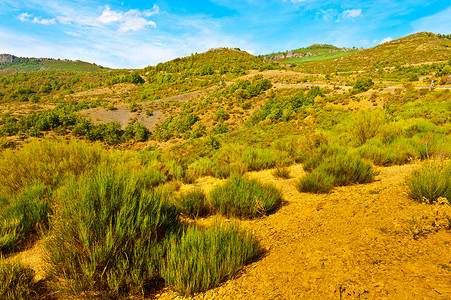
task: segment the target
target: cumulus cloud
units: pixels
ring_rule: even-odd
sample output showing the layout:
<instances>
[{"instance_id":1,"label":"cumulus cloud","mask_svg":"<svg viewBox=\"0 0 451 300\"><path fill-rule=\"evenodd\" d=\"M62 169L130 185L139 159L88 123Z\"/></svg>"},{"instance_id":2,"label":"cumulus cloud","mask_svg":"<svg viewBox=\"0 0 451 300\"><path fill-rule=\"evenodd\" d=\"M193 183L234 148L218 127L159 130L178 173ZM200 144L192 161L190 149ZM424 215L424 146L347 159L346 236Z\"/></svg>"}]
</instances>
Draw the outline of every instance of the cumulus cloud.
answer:
<instances>
[{"instance_id":1,"label":"cumulus cloud","mask_svg":"<svg viewBox=\"0 0 451 300\"><path fill-rule=\"evenodd\" d=\"M345 10L341 15L341 18L344 19L349 19L357 17L361 15L362 11L361 9L347 9L349 10Z\"/></svg>"},{"instance_id":2,"label":"cumulus cloud","mask_svg":"<svg viewBox=\"0 0 451 300\"><path fill-rule=\"evenodd\" d=\"M132 9L126 12L116 11L111 10L110 6L106 6L101 16L97 17L97 21L103 24L108 24L119 23L119 32L138 31L143 29L148 26L156 28L156 23L152 21L145 18L145 17L149 17L154 15L159 14L159 7L155 4L152 9L143 11Z\"/></svg>"},{"instance_id":3,"label":"cumulus cloud","mask_svg":"<svg viewBox=\"0 0 451 300\"><path fill-rule=\"evenodd\" d=\"M381 44L389 42L393 40L394 39L390 37L386 37L388 38L385 38L378 43Z\"/></svg>"}]
</instances>

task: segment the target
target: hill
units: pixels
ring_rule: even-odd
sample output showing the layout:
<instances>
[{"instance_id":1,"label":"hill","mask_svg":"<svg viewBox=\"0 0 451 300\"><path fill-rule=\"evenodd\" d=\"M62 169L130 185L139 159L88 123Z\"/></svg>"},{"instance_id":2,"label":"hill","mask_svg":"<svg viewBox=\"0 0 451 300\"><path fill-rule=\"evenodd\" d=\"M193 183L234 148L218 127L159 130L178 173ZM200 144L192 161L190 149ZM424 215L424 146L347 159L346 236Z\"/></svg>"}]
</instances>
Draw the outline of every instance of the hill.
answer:
<instances>
[{"instance_id":1,"label":"hill","mask_svg":"<svg viewBox=\"0 0 451 300\"><path fill-rule=\"evenodd\" d=\"M363 49L349 48L339 48L335 46L327 44L314 44L308 47L300 48L288 51L280 52L258 56L265 60L274 60L285 63L298 63L310 61L321 61L331 59L348 55L355 53Z\"/></svg>"},{"instance_id":2,"label":"hill","mask_svg":"<svg viewBox=\"0 0 451 300\"><path fill-rule=\"evenodd\" d=\"M314 62L303 64L303 67L311 69L313 72L348 71L368 69L372 67L395 67L405 65L422 64L427 62L448 61L451 59L451 40L448 36L438 35L426 32L423 32L414 34L373 47L343 58L320 63Z\"/></svg>"},{"instance_id":3,"label":"hill","mask_svg":"<svg viewBox=\"0 0 451 300\"><path fill-rule=\"evenodd\" d=\"M82 61L78 60L73 61L71 60L63 60L47 58L39 58L17 57L13 55L7 54L0 54L0 70L11 71L26 71L49 70L79 71L90 72L103 71L104 67L95 64Z\"/></svg>"}]
</instances>

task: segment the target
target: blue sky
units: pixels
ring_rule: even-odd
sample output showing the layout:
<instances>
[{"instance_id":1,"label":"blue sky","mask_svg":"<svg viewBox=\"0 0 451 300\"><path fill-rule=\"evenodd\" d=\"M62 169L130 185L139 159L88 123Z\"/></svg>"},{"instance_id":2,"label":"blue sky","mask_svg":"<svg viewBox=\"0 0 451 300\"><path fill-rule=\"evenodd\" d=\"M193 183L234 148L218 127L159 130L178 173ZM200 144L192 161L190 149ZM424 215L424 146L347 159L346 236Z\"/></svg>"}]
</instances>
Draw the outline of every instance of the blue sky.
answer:
<instances>
[{"instance_id":1,"label":"blue sky","mask_svg":"<svg viewBox=\"0 0 451 300\"><path fill-rule=\"evenodd\" d=\"M239 1L225 0L126 0L120 1L78 0L0 0L0 53L7 53L19 56L78 59L116 68L140 68L216 47L238 47L256 55L304 47L316 43L327 43L342 47L371 47L383 42L421 31L430 31L436 33L451 34L451 4L450 0L424 1L411 0L351 1L317 0L246 0Z\"/></svg>"}]
</instances>

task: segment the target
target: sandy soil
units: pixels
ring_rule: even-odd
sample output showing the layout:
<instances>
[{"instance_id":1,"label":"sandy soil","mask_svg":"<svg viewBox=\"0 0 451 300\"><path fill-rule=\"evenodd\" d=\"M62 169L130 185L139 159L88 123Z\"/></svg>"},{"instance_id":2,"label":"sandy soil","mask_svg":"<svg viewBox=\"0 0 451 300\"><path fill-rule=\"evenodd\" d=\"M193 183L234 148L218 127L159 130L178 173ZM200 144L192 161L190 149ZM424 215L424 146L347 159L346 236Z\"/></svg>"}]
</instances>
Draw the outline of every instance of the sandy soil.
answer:
<instances>
[{"instance_id":1,"label":"sandy soil","mask_svg":"<svg viewBox=\"0 0 451 300\"><path fill-rule=\"evenodd\" d=\"M405 176L419 165L412 164L382 168L376 181L370 184L335 188L331 194L321 195L299 193L294 186L302 172L302 166L293 166L291 172L293 178L286 180L273 178L270 170L250 173L251 177L267 183L273 183L283 191L285 203L275 214L256 220L239 221L243 227L257 235L267 252L262 259L247 266L233 279L212 290L196 295L193 299L451 299L451 229L445 214L451 217L450 207L425 205L413 201L406 194ZM195 184L208 190L222 181L209 177L201 179ZM167 288L156 297L162 299L179 299L184 298ZM208 223L219 217L215 216L197 222Z\"/></svg>"}]
</instances>

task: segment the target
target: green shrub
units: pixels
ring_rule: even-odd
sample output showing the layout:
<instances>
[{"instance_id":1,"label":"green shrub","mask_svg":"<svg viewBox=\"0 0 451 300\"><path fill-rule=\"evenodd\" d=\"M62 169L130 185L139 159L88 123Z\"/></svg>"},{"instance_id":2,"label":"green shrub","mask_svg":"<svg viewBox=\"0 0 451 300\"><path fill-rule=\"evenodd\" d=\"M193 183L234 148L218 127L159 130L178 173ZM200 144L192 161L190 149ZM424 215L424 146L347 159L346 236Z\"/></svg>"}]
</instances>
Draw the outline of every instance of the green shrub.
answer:
<instances>
[{"instance_id":1,"label":"green shrub","mask_svg":"<svg viewBox=\"0 0 451 300\"><path fill-rule=\"evenodd\" d=\"M331 157L327 157L318 167L317 169L324 173L328 174L334 177L334 186L344 186L356 183L367 183L372 182L377 173L373 168L371 164L365 162L359 158L353 155L349 154L339 154Z\"/></svg>"},{"instance_id":2,"label":"green shrub","mask_svg":"<svg viewBox=\"0 0 451 300\"><path fill-rule=\"evenodd\" d=\"M4 262L2 257L0 257L0 299L12 299L16 300L23 299L38 299L38 295L36 291L35 285L33 281L34 273L32 269L25 267L18 263L14 262Z\"/></svg>"},{"instance_id":3,"label":"green shrub","mask_svg":"<svg viewBox=\"0 0 451 300\"><path fill-rule=\"evenodd\" d=\"M315 169L313 172L309 173L302 177L297 185L297 189L301 192L318 193L326 193L330 192L334 185L335 178L331 175L327 173L320 169Z\"/></svg>"},{"instance_id":4,"label":"green shrub","mask_svg":"<svg viewBox=\"0 0 451 300\"><path fill-rule=\"evenodd\" d=\"M207 202L205 193L201 190L194 190L183 194L179 196L177 200L176 199L177 206L182 213L189 217L195 218L199 217L203 217L209 215L210 209L208 202Z\"/></svg>"},{"instance_id":5,"label":"green shrub","mask_svg":"<svg viewBox=\"0 0 451 300\"><path fill-rule=\"evenodd\" d=\"M255 180L250 180L245 177L237 175L232 175L224 185L216 187L210 194L211 199L210 201L214 208L224 215L229 217L232 216L244 218L253 218L270 213L280 206L282 199L282 195L280 191L271 185L264 185Z\"/></svg>"},{"instance_id":6,"label":"green shrub","mask_svg":"<svg viewBox=\"0 0 451 300\"><path fill-rule=\"evenodd\" d=\"M409 188L409 196L418 201L431 203L436 202L438 198L443 197L449 200L451 199L451 165L449 162L445 163L433 162L427 162L421 169L413 172L411 176L407 178L406 182Z\"/></svg>"},{"instance_id":7,"label":"green shrub","mask_svg":"<svg viewBox=\"0 0 451 300\"><path fill-rule=\"evenodd\" d=\"M291 178L290 171L290 170L287 166L279 165L273 170L272 175L275 177L280 178L287 179Z\"/></svg>"},{"instance_id":8,"label":"green shrub","mask_svg":"<svg viewBox=\"0 0 451 300\"><path fill-rule=\"evenodd\" d=\"M368 140L376 136L380 131L385 121L385 118L382 112L377 111L373 111L361 110L354 118L350 126L350 132L354 142L359 146L365 144L367 140Z\"/></svg>"},{"instance_id":9,"label":"green shrub","mask_svg":"<svg viewBox=\"0 0 451 300\"><path fill-rule=\"evenodd\" d=\"M65 185L59 189L56 205L58 208L50 222L51 234L45 245L48 255L47 259L48 267L47 274L51 284L51 288L68 298L70 295L91 298L100 294L106 298L123 298L131 295L142 294L145 286L158 275L158 268L162 254L161 241L167 231L178 229L177 210L159 192L149 192L144 189L139 174L119 172L111 168L101 168L85 176L78 181L73 178L67 180Z\"/></svg>"},{"instance_id":10,"label":"green shrub","mask_svg":"<svg viewBox=\"0 0 451 300\"><path fill-rule=\"evenodd\" d=\"M259 150L253 149L249 149L242 154L241 160L246 166L248 171L256 171L264 169L269 169L275 166L276 162L272 157L272 151L265 149Z\"/></svg>"},{"instance_id":11,"label":"green shrub","mask_svg":"<svg viewBox=\"0 0 451 300\"><path fill-rule=\"evenodd\" d=\"M78 176L90 170L103 163L108 163L107 159L99 147L89 145L85 143L81 142L72 141L68 143L56 140L43 140L41 141L34 141L27 143L18 151L13 151L7 150L0 153L0 194L7 197L16 195L20 193L21 189L35 182L41 182L47 186L55 186L59 184L66 174L73 174Z\"/></svg>"},{"instance_id":12,"label":"green shrub","mask_svg":"<svg viewBox=\"0 0 451 300\"><path fill-rule=\"evenodd\" d=\"M36 185L25 187L18 196L8 201L4 199L0 203L0 252L6 253L17 250L21 243L31 239L33 235L38 233L36 228L43 228L47 227L48 221L48 215L50 212L50 204L48 198L48 191L43 184L36 184Z\"/></svg>"},{"instance_id":13,"label":"green shrub","mask_svg":"<svg viewBox=\"0 0 451 300\"><path fill-rule=\"evenodd\" d=\"M360 93L360 92L364 92L368 90L374 86L374 83L371 78L358 78L355 83L353 90Z\"/></svg>"},{"instance_id":14,"label":"green shrub","mask_svg":"<svg viewBox=\"0 0 451 300\"><path fill-rule=\"evenodd\" d=\"M204 291L217 285L221 282L233 277L243 265L247 264L259 255L261 249L259 243L255 238L241 230L235 226L226 226L215 225L206 229L195 227L188 227L180 236L172 235L168 241L168 247L166 256L161 268L161 274L164 279L170 286L183 295L187 296L195 293Z\"/></svg>"}]
</instances>

